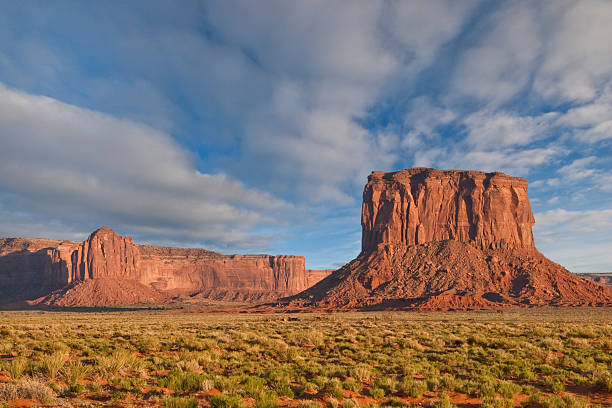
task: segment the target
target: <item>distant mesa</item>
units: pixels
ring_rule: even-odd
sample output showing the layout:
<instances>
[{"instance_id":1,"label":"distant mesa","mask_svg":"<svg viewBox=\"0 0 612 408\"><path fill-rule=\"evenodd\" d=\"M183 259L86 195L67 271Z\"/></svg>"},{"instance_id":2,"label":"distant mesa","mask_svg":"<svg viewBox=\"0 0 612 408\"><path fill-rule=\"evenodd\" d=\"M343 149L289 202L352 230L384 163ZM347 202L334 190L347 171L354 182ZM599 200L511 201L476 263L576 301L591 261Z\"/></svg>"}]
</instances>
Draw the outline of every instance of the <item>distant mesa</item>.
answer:
<instances>
[{"instance_id":1,"label":"distant mesa","mask_svg":"<svg viewBox=\"0 0 612 408\"><path fill-rule=\"evenodd\" d=\"M596 283L607 287L612 288L612 272L602 272L598 273L580 273L581 277L588 279Z\"/></svg>"},{"instance_id":2,"label":"distant mesa","mask_svg":"<svg viewBox=\"0 0 612 408\"><path fill-rule=\"evenodd\" d=\"M0 239L0 304L17 304L25 300L41 306L77 307L92 306L119 306L164 303L174 298L206 299L218 301L253 302L268 301L300 292L328 275L331 271L305 270L305 257L288 255L224 255L209 250L166 247L133 244L131 236L122 237L106 226L94 231L84 242L62 241L43 239L13 238Z\"/></svg>"},{"instance_id":3,"label":"distant mesa","mask_svg":"<svg viewBox=\"0 0 612 408\"><path fill-rule=\"evenodd\" d=\"M459 310L546 306L593 306L612 305L612 291L572 273L543 256L535 247L532 232L534 219L528 198L526 180L501 173L486 173L477 171L441 170L426 168L414 168L393 172L372 172L363 192L362 221L362 250L357 258L305 291L282 301L282 307L288 310Z\"/></svg>"}]
</instances>

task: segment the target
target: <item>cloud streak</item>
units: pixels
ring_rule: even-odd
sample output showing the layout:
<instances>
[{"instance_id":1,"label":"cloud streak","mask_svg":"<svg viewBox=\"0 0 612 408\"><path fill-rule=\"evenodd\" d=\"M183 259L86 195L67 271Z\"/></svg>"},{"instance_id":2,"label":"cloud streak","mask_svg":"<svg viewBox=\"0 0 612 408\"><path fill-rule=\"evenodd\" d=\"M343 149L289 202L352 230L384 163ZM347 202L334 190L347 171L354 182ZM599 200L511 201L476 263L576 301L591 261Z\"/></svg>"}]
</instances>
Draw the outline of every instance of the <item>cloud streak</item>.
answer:
<instances>
[{"instance_id":1,"label":"cloud streak","mask_svg":"<svg viewBox=\"0 0 612 408\"><path fill-rule=\"evenodd\" d=\"M291 208L288 204L264 192L250 188L224 174L205 174L195 169L192 155L167 135L142 124L66 104L51 98L19 92L0 85L0 143L0 185L5 205L11 205L14 211L27 211L95 226L101 223L117 224L136 233L143 231L160 236L177 235L203 241L239 245L252 238L249 231L259 224L276 224L280 221L273 215Z\"/></svg>"}]
</instances>

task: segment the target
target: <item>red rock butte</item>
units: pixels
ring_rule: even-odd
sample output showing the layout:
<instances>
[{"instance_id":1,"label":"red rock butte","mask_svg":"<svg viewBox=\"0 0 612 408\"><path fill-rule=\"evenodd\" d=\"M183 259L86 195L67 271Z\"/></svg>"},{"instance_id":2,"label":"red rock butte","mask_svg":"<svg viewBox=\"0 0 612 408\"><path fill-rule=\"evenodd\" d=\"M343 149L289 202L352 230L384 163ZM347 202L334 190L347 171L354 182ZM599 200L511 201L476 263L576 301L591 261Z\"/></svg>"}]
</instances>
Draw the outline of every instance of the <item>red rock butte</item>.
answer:
<instances>
[{"instance_id":1,"label":"red rock butte","mask_svg":"<svg viewBox=\"0 0 612 408\"><path fill-rule=\"evenodd\" d=\"M202 249L164 247L134 244L131 237L118 235L107 226L94 231L84 242L62 241L43 239L13 238L0 239L0 303L37 298L39 304L53 306L118 306L143 303L163 303L174 297L183 297L244 302L267 301L297 293L311 286L332 271L306 270L304 257L289 255L226 255Z\"/></svg>"},{"instance_id":2,"label":"red rock butte","mask_svg":"<svg viewBox=\"0 0 612 408\"><path fill-rule=\"evenodd\" d=\"M302 293L284 300L282 307L287 310L460 310L557 305L562 306L591 306L612 305L612 294L610 290L578 276L546 258L535 248L532 230L534 220L527 193L527 180L497 172L487 173L476 171L413 168L394 172L372 172L363 192L362 221L362 250L357 258Z\"/></svg>"},{"instance_id":3,"label":"red rock butte","mask_svg":"<svg viewBox=\"0 0 612 408\"><path fill-rule=\"evenodd\" d=\"M399 243L409 245L451 239L469 243L480 248L534 248L532 229L535 222L528 199L526 179L508 176L502 173L487 173L476 171L448 171L425 168L413 168L394 172L373 172L369 177L363 196L362 223L362 251L368 252L376 249L378 245Z\"/></svg>"}]
</instances>

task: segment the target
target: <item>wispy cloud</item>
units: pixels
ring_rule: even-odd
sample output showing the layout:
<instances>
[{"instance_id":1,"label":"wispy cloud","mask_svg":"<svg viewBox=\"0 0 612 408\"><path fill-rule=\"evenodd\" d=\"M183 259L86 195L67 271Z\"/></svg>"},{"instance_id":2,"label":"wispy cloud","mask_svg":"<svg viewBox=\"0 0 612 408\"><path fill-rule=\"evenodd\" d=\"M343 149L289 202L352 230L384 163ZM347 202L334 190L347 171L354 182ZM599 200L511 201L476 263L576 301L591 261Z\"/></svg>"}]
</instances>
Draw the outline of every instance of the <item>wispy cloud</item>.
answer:
<instances>
[{"instance_id":1,"label":"wispy cloud","mask_svg":"<svg viewBox=\"0 0 612 408\"><path fill-rule=\"evenodd\" d=\"M194 169L192 156L167 135L142 124L66 104L51 98L15 91L0 85L0 143L0 186L4 203L4 211L31 212L95 227L101 223L117 224L136 233L145 232L151 235L189 237L194 240L240 245L253 238L249 232L258 224L279 223L274 214L291 208L288 204L264 192L249 188L224 174L204 174Z\"/></svg>"}]
</instances>

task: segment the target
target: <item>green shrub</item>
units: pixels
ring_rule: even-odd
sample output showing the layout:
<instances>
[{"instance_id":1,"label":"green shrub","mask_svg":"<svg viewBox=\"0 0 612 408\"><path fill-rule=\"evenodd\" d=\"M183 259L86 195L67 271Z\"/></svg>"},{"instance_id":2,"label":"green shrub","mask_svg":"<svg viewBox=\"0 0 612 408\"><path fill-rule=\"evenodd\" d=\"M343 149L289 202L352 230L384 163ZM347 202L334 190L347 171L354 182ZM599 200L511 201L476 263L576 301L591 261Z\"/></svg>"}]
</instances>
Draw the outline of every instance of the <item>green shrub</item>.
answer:
<instances>
[{"instance_id":1,"label":"green shrub","mask_svg":"<svg viewBox=\"0 0 612 408\"><path fill-rule=\"evenodd\" d=\"M522 387L519 385L509 381L503 381L498 384L498 390L499 394L506 398L511 398L515 395L522 391Z\"/></svg>"},{"instance_id":2,"label":"green shrub","mask_svg":"<svg viewBox=\"0 0 612 408\"><path fill-rule=\"evenodd\" d=\"M305 401L299 405L299 408L322 408L322 405L319 403L315 401Z\"/></svg>"},{"instance_id":3,"label":"green shrub","mask_svg":"<svg viewBox=\"0 0 612 408\"><path fill-rule=\"evenodd\" d=\"M340 408L355 408L359 406L358 402L356 400L352 399L348 399L344 400L340 406L342 407Z\"/></svg>"},{"instance_id":4,"label":"green shrub","mask_svg":"<svg viewBox=\"0 0 612 408\"><path fill-rule=\"evenodd\" d=\"M565 389L565 385L559 379L555 378L548 380L546 384L550 387L552 392L556 394L558 394L564 391Z\"/></svg>"},{"instance_id":5,"label":"green shrub","mask_svg":"<svg viewBox=\"0 0 612 408\"><path fill-rule=\"evenodd\" d=\"M368 381L372 378L373 372L372 368L368 365L364 364L359 364L352 369L352 376L354 377L361 382Z\"/></svg>"},{"instance_id":6,"label":"green shrub","mask_svg":"<svg viewBox=\"0 0 612 408\"><path fill-rule=\"evenodd\" d=\"M514 407L514 403L510 399L502 398L491 397L488 397L483 400L483 403L480 408L510 408Z\"/></svg>"},{"instance_id":7,"label":"green shrub","mask_svg":"<svg viewBox=\"0 0 612 408\"><path fill-rule=\"evenodd\" d=\"M319 391L320 389L318 385L313 382L306 382L304 385L304 391L308 393L314 393Z\"/></svg>"},{"instance_id":8,"label":"green shrub","mask_svg":"<svg viewBox=\"0 0 612 408\"><path fill-rule=\"evenodd\" d=\"M388 376L384 376L379 378L375 381L374 386L383 389L389 394L397 391L397 387L398 383L396 379L394 377Z\"/></svg>"},{"instance_id":9,"label":"green shrub","mask_svg":"<svg viewBox=\"0 0 612 408\"><path fill-rule=\"evenodd\" d=\"M369 393L373 399L381 399L385 397L385 390L381 388L377 387L372 387L369 389Z\"/></svg>"},{"instance_id":10,"label":"green shrub","mask_svg":"<svg viewBox=\"0 0 612 408\"><path fill-rule=\"evenodd\" d=\"M276 385L275 389L279 396L284 396L290 398L294 398L294 394L293 390L291 386L288 382L283 382L281 383Z\"/></svg>"},{"instance_id":11,"label":"green shrub","mask_svg":"<svg viewBox=\"0 0 612 408\"><path fill-rule=\"evenodd\" d=\"M279 404L279 398L275 391L267 390L260 395L256 400L255 407L258 408L277 408Z\"/></svg>"},{"instance_id":12,"label":"green shrub","mask_svg":"<svg viewBox=\"0 0 612 408\"><path fill-rule=\"evenodd\" d=\"M67 353L62 351L58 351L50 355L45 356L41 361L41 366L44 372L50 380L54 380L57 376L58 372L63 368L67 361L69 357Z\"/></svg>"},{"instance_id":13,"label":"green shrub","mask_svg":"<svg viewBox=\"0 0 612 408\"><path fill-rule=\"evenodd\" d=\"M177 371L173 371L161 382L165 386L174 390L175 392L180 393L198 391L202 389L202 383L204 379L201 375L196 374L192 373L185 373Z\"/></svg>"},{"instance_id":14,"label":"green shrub","mask_svg":"<svg viewBox=\"0 0 612 408\"><path fill-rule=\"evenodd\" d=\"M110 379L129 370L133 367L135 360L133 354L128 350L120 349L115 351L109 356L101 357L98 361L98 370L104 378Z\"/></svg>"},{"instance_id":15,"label":"green shrub","mask_svg":"<svg viewBox=\"0 0 612 408\"><path fill-rule=\"evenodd\" d=\"M456 405L452 404L450 401L449 396L445 393L441 393L438 400L434 405L435 408L456 408Z\"/></svg>"},{"instance_id":16,"label":"green shrub","mask_svg":"<svg viewBox=\"0 0 612 408\"><path fill-rule=\"evenodd\" d=\"M545 408L566 408L566 404L562 397L561 397L557 395L551 395L546 397L540 402L542 407Z\"/></svg>"},{"instance_id":17,"label":"green shrub","mask_svg":"<svg viewBox=\"0 0 612 408\"><path fill-rule=\"evenodd\" d=\"M353 391L354 392L358 392L362 389L362 385L356 381L352 379L347 379L342 383L342 387L347 390Z\"/></svg>"},{"instance_id":18,"label":"green shrub","mask_svg":"<svg viewBox=\"0 0 612 408\"><path fill-rule=\"evenodd\" d=\"M603 373L598 373L594 375L594 379L593 384L597 387L603 390L608 392L612 392L612 376L609 372L605 372Z\"/></svg>"},{"instance_id":19,"label":"green shrub","mask_svg":"<svg viewBox=\"0 0 612 408\"><path fill-rule=\"evenodd\" d=\"M265 386L265 380L259 377L249 376L242 381L242 387L245 394L249 396L254 398L258 398L263 391Z\"/></svg>"},{"instance_id":20,"label":"green shrub","mask_svg":"<svg viewBox=\"0 0 612 408\"><path fill-rule=\"evenodd\" d=\"M8 365L7 370L11 376L12 380L17 380L21 378L27 368L28 362L24 357L17 357L13 359Z\"/></svg>"},{"instance_id":21,"label":"green shrub","mask_svg":"<svg viewBox=\"0 0 612 408\"><path fill-rule=\"evenodd\" d=\"M163 402L163 406L166 408L195 408L199 405L196 400L192 398L180 397L167 397Z\"/></svg>"},{"instance_id":22,"label":"green shrub","mask_svg":"<svg viewBox=\"0 0 612 408\"><path fill-rule=\"evenodd\" d=\"M120 401L125 400L128 395L128 393L124 391L115 391L115 392L111 394L111 402L116 403L117 403Z\"/></svg>"},{"instance_id":23,"label":"green shrub","mask_svg":"<svg viewBox=\"0 0 612 408\"><path fill-rule=\"evenodd\" d=\"M239 395L231 394L221 394L219 395L214 395L209 398L209 402L213 408L238 408L242 407L242 400Z\"/></svg>"},{"instance_id":24,"label":"green shrub","mask_svg":"<svg viewBox=\"0 0 612 408\"><path fill-rule=\"evenodd\" d=\"M78 384L81 381L88 375L90 371L90 367L83 365L80 361L77 361L70 363L67 369L67 376L69 384L74 385Z\"/></svg>"},{"instance_id":25,"label":"green shrub","mask_svg":"<svg viewBox=\"0 0 612 408\"><path fill-rule=\"evenodd\" d=\"M427 385L424 381L420 380L416 380L408 377L406 377L399 383L398 390L402 393L411 397L416 398L420 397L427 389Z\"/></svg>"},{"instance_id":26,"label":"green shrub","mask_svg":"<svg viewBox=\"0 0 612 408\"><path fill-rule=\"evenodd\" d=\"M566 405L566 408L585 408L590 407L590 405L587 400L584 399L576 396L570 395L565 395L562 397Z\"/></svg>"}]
</instances>

